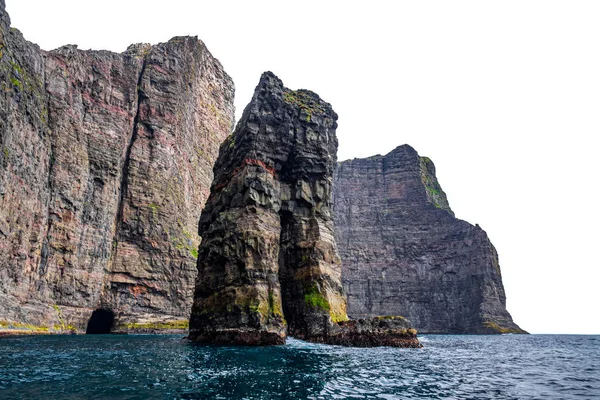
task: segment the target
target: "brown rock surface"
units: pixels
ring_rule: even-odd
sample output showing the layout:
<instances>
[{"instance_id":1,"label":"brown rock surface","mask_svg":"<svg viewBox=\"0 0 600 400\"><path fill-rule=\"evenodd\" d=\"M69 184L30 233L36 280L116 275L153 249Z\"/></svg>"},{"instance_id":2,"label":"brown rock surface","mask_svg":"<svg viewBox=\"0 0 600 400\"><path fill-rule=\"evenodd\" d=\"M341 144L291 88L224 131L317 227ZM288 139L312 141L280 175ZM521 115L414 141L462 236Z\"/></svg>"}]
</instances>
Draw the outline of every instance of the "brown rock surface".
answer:
<instances>
[{"instance_id":1,"label":"brown rock surface","mask_svg":"<svg viewBox=\"0 0 600 400\"><path fill-rule=\"evenodd\" d=\"M25 40L19 31L11 27L4 0L0 0L0 328L41 332L83 330L94 310L101 308L115 312L115 330L152 332L185 329L192 300L198 250L197 218L209 194L218 149L233 125L233 84L220 64L196 38L179 37L158 45L135 44L121 54L104 51L81 51L72 45L48 52ZM351 345L418 345L408 322L401 318L348 321L332 218L332 176L336 158L336 116L331 107L312 92L287 90L273 74L265 74L235 133L221 146L211 198L200 222L200 233L206 237L201 247L191 338L215 342L259 344L282 343L287 334L313 341ZM386 156L342 163L335 178L337 239L341 244L350 314L362 318L384 315L405 315L426 332L463 332L478 333L519 331L504 308L505 299L495 250L481 229L455 219L436 179L432 162L403 146Z\"/></svg>"},{"instance_id":2,"label":"brown rock surface","mask_svg":"<svg viewBox=\"0 0 600 400\"><path fill-rule=\"evenodd\" d=\"M285 343L286 334L312 341L349 345L392 345L406 347L419 345L406 320L347 322L346 301L341 282L341 267L333 232L333 219L331 211L332 179L338 145L335 133L337 116L331 107L314 93L306 90L293 91L284 87L281 81L271 73L265 73L234 132L222 146L214 169L215 177L210 196L200 220L199 233L203 238L199 249L198 278L190 322L190 339L201 342L264 345Z\"/></svg>"},{"instance_id":3,"label":"brown rock surface","mask_svg":"<svg viewBox=\"0 0 600 400\"><path fill-rule=\"evenodd\" d=\"M71 45L47 53L28 41L12 27L2 2L0 6L0 134L2 149L0 156L0 320L50 327L73 326L83 331L93 309L101 307L114 311L118 329L179 326L187 319L191 303L199 237L196 233L198 213L207 198L219 145L230 131L233 121L233 84L220 64L196 38L182 37L154 46L136 44L121 54L104 51L82 51Z\"/></svg>"},{"instance_id":4,"label":"brown rock surface","mask_svg":"<svg viewBox=\"0 0 600 400\"><path fill-rule=\"evenodd\" d=\"M343 264L343 279L348 298L348 312L351 317L364 318L381 315L402 315L408 318L421 333L522 333L505 308L506 301L496 250L480 227L455 218L435 175L435 167L429 158L419 156L413 148L405 144L384 156L350 160L339 163L334 180L334 196L336 237Z\"/></svg>"}]
</instances>

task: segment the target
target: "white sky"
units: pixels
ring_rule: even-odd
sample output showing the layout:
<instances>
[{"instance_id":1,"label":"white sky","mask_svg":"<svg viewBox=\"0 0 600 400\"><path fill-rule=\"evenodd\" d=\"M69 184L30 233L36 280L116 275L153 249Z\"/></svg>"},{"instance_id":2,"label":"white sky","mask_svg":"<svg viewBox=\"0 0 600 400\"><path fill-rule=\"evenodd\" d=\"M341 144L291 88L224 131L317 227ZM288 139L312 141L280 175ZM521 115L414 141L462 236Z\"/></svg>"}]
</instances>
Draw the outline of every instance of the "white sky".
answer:
<instances>
[{"instance_id":1,"label":"white sky","mask_svg":"<svg viewBox=\"0 0 600 400\"><path fill-rule=\"evenodd\" d=\"M163 42L177 35L197 35L223 64L236 83L236 108L239 117L263 71L272 70L292 89L307 88L319 93L339 113L339 160L387 153L400 144L409 143L422 155L431 157L437 166L438 177L458 218L482 225L499 252L509 310L517 324L533 333L600 333L600 263L597 250L600 242L598 135L600 131L600 2L590 1L341 1L258 1L50 0L5 0L14 25L28 38L46 50L73 43L84 49L107 49L121 52L132 42Z\"/></svg>"}]
</instances>

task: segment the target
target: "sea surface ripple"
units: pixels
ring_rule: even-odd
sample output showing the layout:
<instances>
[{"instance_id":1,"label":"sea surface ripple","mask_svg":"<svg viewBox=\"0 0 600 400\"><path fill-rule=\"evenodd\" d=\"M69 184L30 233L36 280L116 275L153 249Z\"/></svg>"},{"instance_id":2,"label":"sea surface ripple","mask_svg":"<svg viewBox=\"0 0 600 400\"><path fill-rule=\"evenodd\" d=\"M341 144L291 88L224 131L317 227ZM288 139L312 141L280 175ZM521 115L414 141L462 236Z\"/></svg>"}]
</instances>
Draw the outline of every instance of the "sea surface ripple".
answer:
<instances>
[{"instance_id":1,"label":"sea surface ripple","mask_svg":"<svg viewBox=\"0 0 600 400\"><path fill-rule=\"evenodd\" d=\"M284 346L255 348L199 345L190 343L178 336L148 335L84 335L80 336L36 336L0 338L0 399L382 399L600 399L600 336L556 335L504 335L498 336L422 335L423 349L404 349L382 348L364 349L312 344L292 339Z\"/></svg>"}]
</instances>

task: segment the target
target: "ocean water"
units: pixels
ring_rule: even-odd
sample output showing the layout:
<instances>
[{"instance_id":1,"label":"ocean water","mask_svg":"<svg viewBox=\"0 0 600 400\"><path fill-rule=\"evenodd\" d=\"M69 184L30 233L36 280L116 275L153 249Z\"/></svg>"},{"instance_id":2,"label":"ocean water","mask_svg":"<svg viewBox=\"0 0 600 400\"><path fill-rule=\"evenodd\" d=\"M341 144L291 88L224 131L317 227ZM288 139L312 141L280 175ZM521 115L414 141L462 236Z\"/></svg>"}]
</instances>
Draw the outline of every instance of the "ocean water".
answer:
<instances>
[{"instance_id":1,"label":"ocean water","mask_svg":"<svg viewBox=\"0 0 600 400\"><path fill-rule=\"evenodd\" d=\"M141 335L82 335L78 336L40 336L0 338L0 399L416 399L600 399L600 336L536 335L471 336L461 335L422 335L423 349L404 349L382 348L362 349L312 344L292 339L284 346L259 348L210 346L188 343L179 336Z\"/></svg>"}]
</instances>

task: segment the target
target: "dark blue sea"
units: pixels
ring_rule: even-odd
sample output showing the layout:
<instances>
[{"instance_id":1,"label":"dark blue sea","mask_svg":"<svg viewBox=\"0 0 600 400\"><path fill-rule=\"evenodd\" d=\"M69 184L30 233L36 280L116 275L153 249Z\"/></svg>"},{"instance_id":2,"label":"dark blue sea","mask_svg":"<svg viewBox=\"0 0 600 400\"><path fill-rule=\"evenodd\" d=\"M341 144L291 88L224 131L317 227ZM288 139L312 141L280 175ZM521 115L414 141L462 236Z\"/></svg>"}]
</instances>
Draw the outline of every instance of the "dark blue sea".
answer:
<instances>
[{"instance_id":1,"label":"dark blue sea","mask_svg":"<svg viewBox=\"0 0 600 400\"><path fill-rule=\"evenodd\" d=\"M223 347L192 344L176 336L142 335L84 335L80 336L37 336L0 338L0 399L417 399L600 399L600 336L538 335L468 336L464 335L422 335L423 349L405 349L383 348L364 349L312 344L291 339L286 346L257 348L243 347Z\"/></svg>"}]
</instances>

